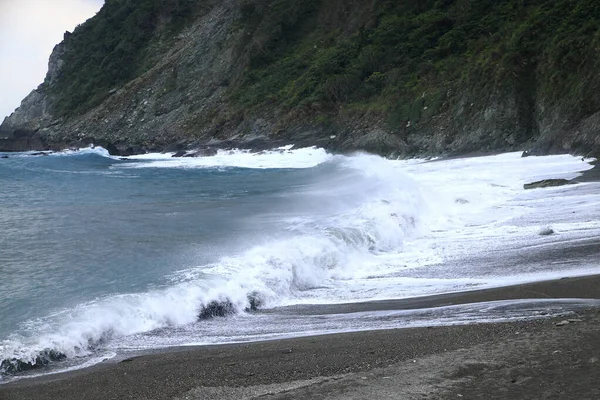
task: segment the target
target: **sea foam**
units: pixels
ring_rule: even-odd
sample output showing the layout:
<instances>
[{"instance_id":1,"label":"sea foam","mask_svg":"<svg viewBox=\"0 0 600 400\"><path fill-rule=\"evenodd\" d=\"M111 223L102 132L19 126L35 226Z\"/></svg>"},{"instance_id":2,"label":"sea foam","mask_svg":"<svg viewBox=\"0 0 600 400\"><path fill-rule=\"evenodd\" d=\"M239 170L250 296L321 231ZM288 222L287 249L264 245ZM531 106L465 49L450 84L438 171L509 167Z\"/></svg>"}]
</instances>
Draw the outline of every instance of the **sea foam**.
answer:
<instances>
[{"instance_id":1,"label":"sea foam","mask_svg":"<svg viewBox=\"0 0 600 400\"><path fill-rule=\"evenodd\" d=\"M230 304L233 312L241 313L258 306L266 308L314 300L321 301L329 297L320 298L319 291L362 274L365 267L375 255L393 251L400 252L405 238L419 231L425 205L418 185L409 177L395 170L387 161L375 156L357 155L352 157L332 156L319 149L306 149L286 154L290 150L282 149L274 152L256 155L245 152L235 152L209 158L211 166L241 166L256 168L306 168L318 166L314 173L320 174L314 183L298 190L295 209L284 218L285 232L276 238L265 237L262 243L233 256L225 256L216 262L181 271L172 276L172 286L140 293L109 295L28 323L26 327L0 343L0 359L35 364L37 358L49 349L71 358L89 356L113 340L162 328L186 325L196 322L203 309L212 304ZM167 163L170 167L179 168L188 160L173 160L157 161L150 156L140 156L140 167L165 168ZM189 165L206 167L208 161L193 159ZM106 155L98 149L89 149L92 154Z\"/></svg>"}]
</instances>

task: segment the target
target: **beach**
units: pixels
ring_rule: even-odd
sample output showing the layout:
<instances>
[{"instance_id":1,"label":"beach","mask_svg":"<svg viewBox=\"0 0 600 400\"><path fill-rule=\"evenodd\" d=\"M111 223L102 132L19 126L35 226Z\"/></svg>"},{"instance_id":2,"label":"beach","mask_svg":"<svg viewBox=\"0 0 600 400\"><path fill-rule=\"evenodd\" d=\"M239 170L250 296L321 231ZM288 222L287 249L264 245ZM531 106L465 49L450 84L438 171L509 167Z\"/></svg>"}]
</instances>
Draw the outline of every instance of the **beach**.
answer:
<instances>
[{"instance_id":1,"label":"beach","mask_svg":"<svg viewBox=\"0 0 600 400\"><path fill-rule=\"evenodd\" d=\"M18 381L0 387L1 399L219 399L267 398L272 399L388 399L457 398L530 399L549 398L572 399L597 399L600 395L597 379L600 374L600 309L591 307L576 314L511 322L357 332L229 345L204 346L170 349L116 362L108 362L86 369ZM407 300L413 308L517 298L577 298L600 299L600 276L588 276L423 298L420 305L418 299L353 304L351 310L388 309L407 307Z\"/></svg>"},{"instance_id":2,"label":"beach","mask_svg":"<svg viewBox=\"0 0 600 400\"><path fill-rule=\"evenodd\" d=\"M600 399L596 377L600 375L600 293L597 171L584 160L568 156L523 159L518 153L432 162L384 160L365 155L333 156L317 149L281 150L289 153L221 153L207 161L154 155L127 160L113 159L99 148L48 157L13 158L5 173L13 186L4 208L10 229L5 230L4 277L0 350L4 361L0 399L326 399L520 398ZM524 191L525 184L548 179L579 184ZM34 226L36 235L23 236L23 226ZM63 191L47 191L42 184L62 187ZM25 197L38 206L21 208ZM30 162L43 174L28 172Z\"/></svg>"}]
</instances>

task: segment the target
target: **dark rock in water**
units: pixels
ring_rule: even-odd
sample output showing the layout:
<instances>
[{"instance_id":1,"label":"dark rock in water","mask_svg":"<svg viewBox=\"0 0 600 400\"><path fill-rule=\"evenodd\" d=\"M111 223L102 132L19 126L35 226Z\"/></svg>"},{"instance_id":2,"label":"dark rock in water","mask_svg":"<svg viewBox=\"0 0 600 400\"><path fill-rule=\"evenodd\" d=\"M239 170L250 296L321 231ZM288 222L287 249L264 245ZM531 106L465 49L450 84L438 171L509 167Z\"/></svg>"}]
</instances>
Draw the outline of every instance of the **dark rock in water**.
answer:
<instances>
[{"instance_id":1,"label":"dark rock in water","mask_svg":"<svg viewBox=\"0 0 600 400\"><path fill-rule=\"evenodd\" d=\"M35 153L31 153L28 155L33 156L46 156L49 154L45 152L33 152Z\"/></svg>"},{"instance_id":2,"label":"dark rock in water","mask_svg":"<svg viewBox=\"0 0 600 400\"><path fill-rule=\"evenodd\" d=\"M455 198L455 203L460 204L468 204L469 202L469 201L463 198L457 198L456 200Z\"/></svg>"},{"instance_id":3,"label":"dark rock in water","mask_svg":"<svg viewBox=\"0 0 600 400\"><path fill-rule=\"evenodd\" d=\"M10 375L43 367L47 365L51 362L62 361L68 357L62 352L50 349L46 349L38 354L33 362L25 361L15 358L2 360L0 363L0 373Z\"/></svg>"},{"instance_id":4,"label":"dark rock in water","mask_svg":"<svg viewBox=\"0 0 600 400\"><path fill-rule=\"evenodd\" d=\"M252 293L248 295L248 299L249 305L245 310L247 312L254 311L258 311L263 304L264 302L263 300L258 293Z\"/></svg>"},{"instance_id":5,"label":"dark rock in water","mask_svg":"<svg viewBox=\"0 0 600 400\"><path fill-rule=\"evenodd\" d=\"M231 315L235 313L235 309L233 305L229 300L219 302L217 301L213 301L202 307L198 316L198 320L203 320L212 318L217 317L225 317Z\"/></svg>"},{"instance_id":6,"label":"dark rock in water","mask_svg":"<svg viewBox=\"0 0 600 400\"><path fill-rule=\"evenodd\" d=\"M537 181L532 183L524 184L524 189L531 189L562 186L565 185L577 183L572 181L564 179L546 179L548 180Z\"/></svg>"},{"instance_id":7,"label":"dark rock in water","mask_svg":"<svg viewBox=\"0 0 600 400\"><path fill-rule=\"evenodd\" d=\"M548 227L544 228L539 231L539 235L543 236L547 236L551 235L555 233L554 230Z\"/></svg>"},{"instance_id":8,"label":"dark rock in water","mask_svg":"<svg viewBox=\"0 0 600 400\"><path fill-rule=\"evenodd\" d=\"M185 156L187 152L184 150L180 150L176 152L171 156L174 157L183 157Z\"/></svg>"},{"instance_id":9,"label":"dark rock in water","mask_svg":"<svg viewBox=\"0 0 600 400\"><path fill-rule=\"evenodd\" d=\"M531 155L529 151L528 152L527 150L523 152L521 156L522 157L529 157Z\"/></svg>"},{"instance_id":10,"label":"dark rock in water","mask_svg":"<svg viewBox=\"0 0 600 400\"><path fill-rule=\"evenodd\" d=\"M8 156L4 155L0 157L0 158L5 159L10 157Z\"/></svg>"},{"instance_id":11,"label":"dark rock in water","mask_svg":"<svg viewBox=\"0 0 600 400\"><path fill-rule=\"evenodd\" d=\"M213 148L205 148L203 149L199 149L191 153L183 155L185 156L183 157L208 157L217 155L218 151L217 149Z\"/></svg>"}]
</instances>

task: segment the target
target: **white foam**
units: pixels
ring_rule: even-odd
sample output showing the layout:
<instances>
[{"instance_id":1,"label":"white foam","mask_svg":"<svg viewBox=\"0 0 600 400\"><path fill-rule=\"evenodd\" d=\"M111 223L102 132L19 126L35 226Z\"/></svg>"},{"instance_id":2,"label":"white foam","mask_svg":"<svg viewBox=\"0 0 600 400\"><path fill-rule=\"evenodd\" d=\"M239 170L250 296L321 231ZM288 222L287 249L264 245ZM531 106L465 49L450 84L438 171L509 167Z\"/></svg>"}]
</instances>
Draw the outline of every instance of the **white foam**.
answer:
<instances>
[{"instance_id":1,"label":"white foam","mask_svg":"<svg viewBox=\"0 0 600 400\"><path fill-rule=\"evenodd\" d=\"M88 155L92 154L108 158L116 159L118 157L111 156L108 151L104 148L100 146L91 146L77 149L69 149L57 152L51 153L49 155L56 156L71 156L84 155Z\"/></svg>"},{"instance_id":2,"label":"white foam","mask_svg":"<svg viewBox=\"0 0 600 400\"><path fill-rule=\"evenodd\" d=\"M128 157L129 159L137 162L123 164L117 167L126 168L185 168L234 167L260 169L275 168L310 168L329 160L333 157L322 149L313 147L294 149L290 146L286 146L267 151L255 152L248 150L218 150L216 155L203 157L173 157L173 153L157 154L159 153L139 155Z\"/></svg>"},{"instance_id":3,"label":"white foam","mask_svg":"<svg viewBox=\"0 0 600 400\"><path fill-rule=\"evenodd\" d=\"M369 330L441 326L530 319L568 315L580 309L600 306L600 300L590 299L526 299L522 300L508 300L410 310L376 310L338 314L308 315L289 312L261 314L250 317L243 315L233 317L229 320L217 319L205 323L188 326L178 330L168 330L155 334L139 335L127 338L111 347L115 351L150 349L158 347L204 345L246 342L333 333L363 331Z\"/></svg>"},{"instance_id":4,"label":"white foam","mask_svg":"<svg viewBox=\"0 0 600 400\"><path fill-rule=\"evenodd\" d=\"M299 222L293 218L289 221L288 234L249 249L238 256L225 257L216 263L184 271L178 275L178 282L169 288L136 294L115 295L90 302L31 323L26 327L27 335L15 335L0 346L0 359L15 358L31 361L44 349L55 349L71 357L86 355L108 341L161 328L185 325L196 321L200 308L214 301L228 301L241 313L249 304L248 294L257 295L266 307L305 301L308 298L318 299L319 288L335 286L335 282L344 282L362 273L364 267L375 254L401 250L404 239L418 230L420 223L420 208L422 201L417 185L409 178L390 170L389 163L377 157L361 155L350 159L339 157L333 162L341 168L341 173L324 184L318 182L301 195L307 201L321 198L333 181L342 186L339 193L326 191L332 197L328 200L334 206L324 215L304 215Z\"/></svg>"}]
</instances>

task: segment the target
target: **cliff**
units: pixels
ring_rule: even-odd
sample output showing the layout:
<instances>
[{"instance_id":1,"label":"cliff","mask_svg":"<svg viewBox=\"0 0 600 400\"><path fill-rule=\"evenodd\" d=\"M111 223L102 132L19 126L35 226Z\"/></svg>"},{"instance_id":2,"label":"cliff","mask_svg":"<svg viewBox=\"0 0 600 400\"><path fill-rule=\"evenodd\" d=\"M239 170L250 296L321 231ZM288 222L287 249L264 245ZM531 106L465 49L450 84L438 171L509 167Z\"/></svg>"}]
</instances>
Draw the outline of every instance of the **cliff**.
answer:
<instances>
[{"instance_id":1,"label":"cliff","mask_svg":"<svg viewBox=\"0 0 600 400\"><path fill-rule=\"evenodd\" d=\"M596 73L600 64L600 4L591 0L409 0L402 2L387 0L167 0L108 0L100 12L63 39L51 55L47 78L0 127L0 150L21 150L102 144L118 155L154 150L231 146L266 147L282 143L323 146L334 151L364 150L389 155L457 154L527 149L536 154L567 152L589 155L600 154L600 76Z\"/></svg>"}]
</instances>

